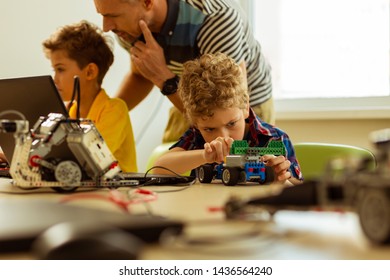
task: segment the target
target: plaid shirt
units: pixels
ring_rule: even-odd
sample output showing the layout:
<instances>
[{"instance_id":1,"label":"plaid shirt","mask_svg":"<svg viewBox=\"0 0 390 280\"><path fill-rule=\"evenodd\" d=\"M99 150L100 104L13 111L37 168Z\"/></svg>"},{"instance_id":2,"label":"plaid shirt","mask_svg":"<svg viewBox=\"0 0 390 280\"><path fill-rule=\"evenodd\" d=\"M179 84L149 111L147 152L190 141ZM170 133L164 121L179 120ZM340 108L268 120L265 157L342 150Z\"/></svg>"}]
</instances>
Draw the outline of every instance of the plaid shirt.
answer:
<instances>
[{"instance_id":1,"label":"plaid shirt","mask_svg":"<svg viewBox=\"0 0 390 280\"><path fill-rule=\"evenodd\" d=\"M259 117L255 115L254 111L250 109L249 117L245 120L249 125L249 130L243 140L247 140L250 147L265 147L271 139L274 140L283 141L286 151L286 157L291 162L290 171L293 177L303 181L303 178L298 161L295 155L294 147L286 133L280 129L274 126L262 121ZM169 148L179 147L185 150L191 150L204 149L205 141L199 130L194 127L190 127L181 137L178 142Z\"/></svg>"}]
</instances>

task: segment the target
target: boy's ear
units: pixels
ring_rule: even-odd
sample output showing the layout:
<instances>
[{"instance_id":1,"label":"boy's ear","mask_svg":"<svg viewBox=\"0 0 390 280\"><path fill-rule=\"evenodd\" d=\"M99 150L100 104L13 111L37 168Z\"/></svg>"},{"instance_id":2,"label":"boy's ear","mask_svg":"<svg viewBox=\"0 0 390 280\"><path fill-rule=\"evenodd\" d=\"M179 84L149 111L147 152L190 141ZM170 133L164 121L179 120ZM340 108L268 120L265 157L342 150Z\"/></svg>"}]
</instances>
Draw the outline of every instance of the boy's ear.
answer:
<instances>
[{"instance_id":1,"label":"boy's ear","mask_svg":"<svg viewBox=\"0 0 390 280\"><path fill-rule=\"evenodd\" d=\"M85 70L86 72L86 76L87 80L92 80L97 78L99 71L99 69L95 63L90 63L86 66Z\"/></svg>"}]
</instances>

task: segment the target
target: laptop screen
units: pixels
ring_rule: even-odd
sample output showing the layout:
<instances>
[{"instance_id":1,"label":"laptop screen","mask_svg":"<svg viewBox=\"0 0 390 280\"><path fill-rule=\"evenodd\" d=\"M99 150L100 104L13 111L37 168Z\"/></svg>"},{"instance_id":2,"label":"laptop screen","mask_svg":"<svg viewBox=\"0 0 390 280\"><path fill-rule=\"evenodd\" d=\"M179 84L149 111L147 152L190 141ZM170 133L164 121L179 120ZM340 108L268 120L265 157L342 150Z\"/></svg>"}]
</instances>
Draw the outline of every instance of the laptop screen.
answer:
<instances>
[{"instance_id":1,"label":"laptop screen","mask_svg":"<svg viewBox=\"0 0 390 280\"><path fill-rule=\"evenodd\" d=\"M46 116L50 113L61 113L68 117L68 114L65 106L51 76L47 75L48 76L42 76L26 77L6 79L0 79L0 112L7 110L16 110L23 114L28 121L30 128L37 122L40 116ZM11 162L15 144L14 135L0 132L0 145L8 161ZM1 117L3 119L20 119L16 114L6 114Z\"/></svg>"}]
</instances>

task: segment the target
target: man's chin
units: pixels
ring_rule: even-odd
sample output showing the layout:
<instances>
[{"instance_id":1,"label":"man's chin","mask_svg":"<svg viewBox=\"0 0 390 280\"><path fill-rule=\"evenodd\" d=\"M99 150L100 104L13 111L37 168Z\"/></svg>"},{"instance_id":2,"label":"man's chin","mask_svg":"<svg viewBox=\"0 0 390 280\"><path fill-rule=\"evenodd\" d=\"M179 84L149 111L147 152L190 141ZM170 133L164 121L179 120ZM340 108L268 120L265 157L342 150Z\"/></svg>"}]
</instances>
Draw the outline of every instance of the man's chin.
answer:
<instances>
[{"instance_id":1,"label":"man's chin","mask_svg":"<svg viewBox=\"0 0 390 280\"><path fill-rule=\"evenodd\" d=\"M137 40L137 39L124 32L114 32L120 39L131 44Z\"/></svg>"}]
</instances>

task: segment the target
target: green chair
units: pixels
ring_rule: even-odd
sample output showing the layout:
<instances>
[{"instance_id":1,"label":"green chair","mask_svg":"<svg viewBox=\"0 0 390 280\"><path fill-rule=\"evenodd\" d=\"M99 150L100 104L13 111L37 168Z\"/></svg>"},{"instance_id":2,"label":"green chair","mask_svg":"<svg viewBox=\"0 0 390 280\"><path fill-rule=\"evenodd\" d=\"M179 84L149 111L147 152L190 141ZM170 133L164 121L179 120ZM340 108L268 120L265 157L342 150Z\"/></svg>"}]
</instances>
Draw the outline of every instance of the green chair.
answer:
<instances>
[{"instance_id":1,"label":"green chair","mask_svg":"<svg viewBox=\"0 0 390 280\"><path fill-rule=\"evenodd\" d=\"M314 179L323 175L327 164L331 159L342 157L355 157L366 158L368 159L370 168L375 168L376 162L374 154L370 151L366 149L350 145L310 142L302 142L294 144L295 152L301 168L302 173L305 179ZM169 150L169 148L176 142L172 142L168 143L164 143L157 146L152 152L148 160L146 170L147 170L153 166L156 159Z\"/></svg>"},{"instance_id":2,"label":"green chair","mask_svg":"<svg viewBox=\"0 0 390 280\"><path fill-rule=\"evenodd\" d=\"M366 149L354 146L348 145L323 143L303 142L294 144L294 148L296 153L296 156L301 167L301 171L306 181L308 179L313 179L321 177L324 173L328 162L334 158L349 157L357 157L366 159L368 164L368 168L375 168L376 162L374 154L370 151Z\"/></svg>"},{"instance_id":3,"label":"green chair","mask_svg":"<svg viewBox=\"0 0 390 280\"><path fill-rule=\"evenodd\" d=\"M161 144L154 148L154 149L148 159L146 167L146 170L148 170L153 167L156 160L162 155L167 152L172 145L176 143L177 142L167 142L169 143L165 143ZM180 175L187 176L189 176L191 172L191 170Z\"/></svg>"},{"instance_id":4,"label":"green chair","mask_svg":"<svg viewBox=\"0 0 390 280\"><path fill-rule=\"evenodd\" d=\"M154 149L150 155L147 162L146 169L147 170L154 166L155 161L162 155L167 152L172 145L177 142L170 142L166 143L163 143L154 148Z\"/></svg>"}]
</instances>

